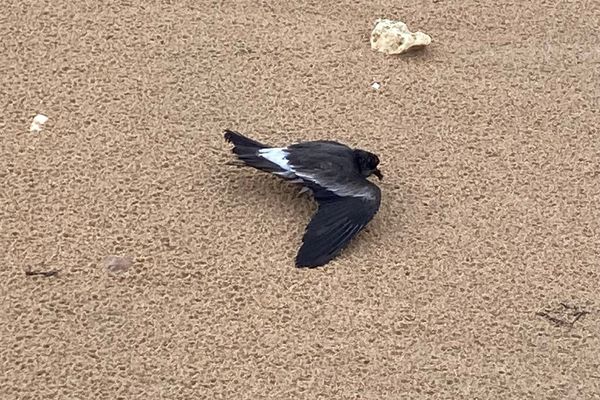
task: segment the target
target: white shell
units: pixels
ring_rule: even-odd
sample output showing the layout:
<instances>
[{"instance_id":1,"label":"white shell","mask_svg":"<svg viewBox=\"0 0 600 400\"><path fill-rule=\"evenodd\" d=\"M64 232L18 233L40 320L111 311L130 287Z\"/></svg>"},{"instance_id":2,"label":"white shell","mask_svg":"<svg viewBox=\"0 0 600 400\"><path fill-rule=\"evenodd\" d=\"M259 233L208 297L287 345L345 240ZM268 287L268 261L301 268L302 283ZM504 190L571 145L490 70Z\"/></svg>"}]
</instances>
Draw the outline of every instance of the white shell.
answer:
<instances>
[{"instance_id":1,"label":"white shell","mask_svg":"<svg viewBox=\"0 0 600 400\"><path fill-rule=\"evenodd\" d=\"M404 22L386 19L378 19L372 32L370 40L372 49L388 54L401 54L406 52L410 49L416 49L424 47L430 44L432 40L430 36L422 32L411 32Z\"/></svg>"}]
</instances>

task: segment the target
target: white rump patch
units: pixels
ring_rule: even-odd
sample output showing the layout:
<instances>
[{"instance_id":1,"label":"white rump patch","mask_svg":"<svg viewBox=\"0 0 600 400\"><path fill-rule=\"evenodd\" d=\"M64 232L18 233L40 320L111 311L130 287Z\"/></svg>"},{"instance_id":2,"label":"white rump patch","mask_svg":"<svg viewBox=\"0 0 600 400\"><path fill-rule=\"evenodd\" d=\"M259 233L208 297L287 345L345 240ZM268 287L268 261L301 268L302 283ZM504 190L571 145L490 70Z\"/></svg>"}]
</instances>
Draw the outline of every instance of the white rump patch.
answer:
<instances>
[{"instance_id":1,"label":"white rump patch","mask_svg":"<svg viewBox=\"0 0 600 400\"><path fill-rule=\"evenodd\" d=\"M281 168L287 172L281 172L277 174L287 177L291 177L295 176L295 172L290 165L287 159L287 155L286 148L265 148L258 151L259 156L260 156L277 165Z\"/></svg>"}]
</instances>

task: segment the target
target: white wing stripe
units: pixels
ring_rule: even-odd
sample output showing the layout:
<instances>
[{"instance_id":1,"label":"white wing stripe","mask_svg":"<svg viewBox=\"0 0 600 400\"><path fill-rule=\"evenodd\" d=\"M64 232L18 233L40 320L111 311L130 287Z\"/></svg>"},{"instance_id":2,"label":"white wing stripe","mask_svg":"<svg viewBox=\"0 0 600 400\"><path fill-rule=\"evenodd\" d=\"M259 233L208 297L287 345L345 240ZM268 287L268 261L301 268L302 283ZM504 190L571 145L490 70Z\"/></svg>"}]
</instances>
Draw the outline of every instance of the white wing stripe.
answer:
<instances>
[{"instance_id":1,"label":"white wing stripe","mask_svg":"<svg viewBox=\"0 0 600 400\"><path fill-rule=\"evenodd\" d=\"M321 182L311 175L294 171L296 175L307 180L309 180L334 193L340 196L349 196L374 200L375 196L368 186L364 187L363 186L359 187L356 186L352 187L348 187L341 185L336 186L335 183L329 182Z\"/></svg>"}]
</instances>

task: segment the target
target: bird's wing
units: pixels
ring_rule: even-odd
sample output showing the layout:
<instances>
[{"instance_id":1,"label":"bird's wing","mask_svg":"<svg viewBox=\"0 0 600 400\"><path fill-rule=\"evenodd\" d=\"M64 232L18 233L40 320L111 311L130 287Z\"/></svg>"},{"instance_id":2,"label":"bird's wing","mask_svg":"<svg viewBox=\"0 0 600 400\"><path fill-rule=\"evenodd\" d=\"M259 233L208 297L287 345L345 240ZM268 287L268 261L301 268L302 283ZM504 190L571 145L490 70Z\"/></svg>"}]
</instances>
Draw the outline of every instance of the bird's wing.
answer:
<instances>
[{"instance_id":1,"label":"bird's wing","mask_svg":"<svg viewBox=\"0 0 600 400\"><path fill-rule=\"evenodd\" d=\"M381 199L380 189L361 175L355 160L353 150L339 143L330 141L300 143L283 148L271 148L259 150L260 156L279 166L282 171L275 173L288 179L299 180L306 187L311 190L315 199L319 204L318 209L308 225L303 238L303 243L296 257L296 266L301 267L316 267L325 264L338 255L354 236L364 228L379 210Z\"/></svg>"},{"instance_id":2,"label":"bird's wing","mask_svg":"<svg viewBox=\"0 0 600 400\"><path fill-rule=\"evenodd\" d=\"M314 196L319 205L317 211L307 226L303 239L303 243L296 257L296 267L317 267L325 264L338 255L343 248L367 225L379 210L381 199L380 188L363 178L364 182L362 189L353 195L340 196L326 189L313 187Z\"/></svg>"}]
</instances>

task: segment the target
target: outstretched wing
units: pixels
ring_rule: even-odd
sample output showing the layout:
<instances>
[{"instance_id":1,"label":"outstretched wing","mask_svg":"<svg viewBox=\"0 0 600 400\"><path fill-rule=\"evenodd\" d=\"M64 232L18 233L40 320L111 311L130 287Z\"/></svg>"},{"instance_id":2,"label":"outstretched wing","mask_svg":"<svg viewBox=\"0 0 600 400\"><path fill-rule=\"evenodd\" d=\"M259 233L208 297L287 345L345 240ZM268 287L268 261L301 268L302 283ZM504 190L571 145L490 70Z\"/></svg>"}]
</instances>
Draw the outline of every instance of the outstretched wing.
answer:
<instances>
[{"instance_id":1,"label":"outstretched wing","mask_svg":"<svg viewBox=\"0 0 600 400\"><path fill-rule=\"evenodd\" d=\"M315 198L319 204L318 209L308 225L303 238L303 243L296 257L296 267L317 267L327 263L338 255L341 251L372 219L379 209L381 200L381 192L377 186L363 179L363 185L356 185L360 190L342 197L319 185L314 184L310 185Z\"/></svg>"}]
</instances>

